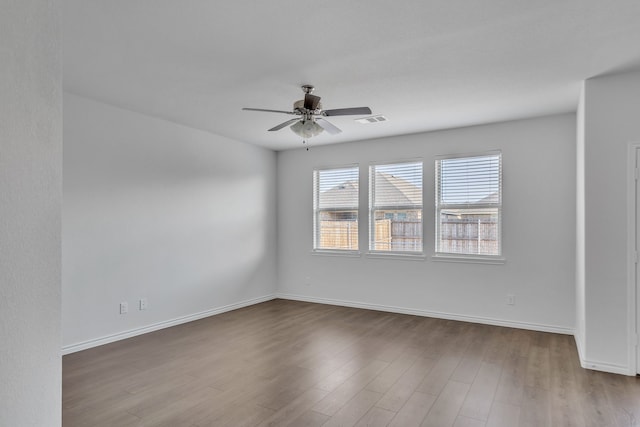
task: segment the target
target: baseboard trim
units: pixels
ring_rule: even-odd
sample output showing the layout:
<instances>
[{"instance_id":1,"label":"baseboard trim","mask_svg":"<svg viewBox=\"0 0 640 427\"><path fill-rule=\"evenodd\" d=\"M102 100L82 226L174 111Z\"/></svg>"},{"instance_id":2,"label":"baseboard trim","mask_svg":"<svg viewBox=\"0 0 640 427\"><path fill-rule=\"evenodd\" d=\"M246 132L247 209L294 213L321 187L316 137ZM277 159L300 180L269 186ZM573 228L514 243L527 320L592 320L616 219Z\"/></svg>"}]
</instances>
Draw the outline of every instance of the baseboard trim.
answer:
<instances>
[{"instance_id":1,"label":"baseboard trim","mask_svg":"<svg viewBox=\"0 0 640 427\"><path fill-rule=\"evenodd\" d=\"M578 332L577 329L575 333L574 332L574 337L576 345L578 355L580 363L583 368L585 367L584 362L585 359L584 354L584 343L582 337Z\"/></svg>"},{"instance_id":2,"label":"baseboard trim","mask_svg":"<svg viewBox=\"0 0 640 427\"><path fill-rule=\"evenodd\" d=\"M580 361L581 367L586 369L593 370L629 376L635 376L635 373L630 373L628 366L618 365L584 359L580 356Z\"/></svg>"},{"instance_id":3,"label":"baseboard trim","mask_svg":"<svg viewBox=\"0 0 640 427\"><path fill-rule=\"evenodd\" d=\"M585 350L583 341L581 336L577 332L574 336L576 343L577 350L580 364L582 368L587 369L629 376L635 376L636 374L627 366L611 364L592 360L586 359L584 353Z\"/></svg>"},{"instance_id":4,"label":"baseboard trim","mask_svg":"<svg viewBox=\"0 0 640 427\"><path fill-rule=\"evenodd\" d=\"M365 303L350 301L321 298L292 294L278 293L276 298L349 307L366 309L412 315L437 318L506 327L562 334L567 335L575 335L574 329L570 328L551 325L524 322L512 321L483 317L465 315L427 310L422 310L393 306Z\"/></svg>"},{"instance_id":5,"label":"baseboard trim","mask_svg":"<svg viewBox=\"0 0 640 427\"><path fill-rule=\"evenodd\" d=\"M176 318L133 329L77 343L68 345L62 347L62 354L65 355L121 340L166 328L197 320L219 314L252 305L272 300L277 298L275 294L272 294L231 304Z\"/></svg>"},{"instance_id":6,"label":"baseboard trim","mask_svg":"<svg viewBox=\"0 0 640 427\"><path fill-rule=\"evenodd\" d=\"M125 339L166 328L186 323L230 311L279 298L282 299L349 307L437 318L506 327L570 335L574 336L580 363L583 368L617 374L635 376L627 366L612 364L585 359L581 340L575 330L570 328L534 323L513 321L426 310L422 310L393 306L374 304L282 293L276 293L223 306L129 330L73 344L62 346L62 354L65 355Z\"/></svg>"}]
</instances>

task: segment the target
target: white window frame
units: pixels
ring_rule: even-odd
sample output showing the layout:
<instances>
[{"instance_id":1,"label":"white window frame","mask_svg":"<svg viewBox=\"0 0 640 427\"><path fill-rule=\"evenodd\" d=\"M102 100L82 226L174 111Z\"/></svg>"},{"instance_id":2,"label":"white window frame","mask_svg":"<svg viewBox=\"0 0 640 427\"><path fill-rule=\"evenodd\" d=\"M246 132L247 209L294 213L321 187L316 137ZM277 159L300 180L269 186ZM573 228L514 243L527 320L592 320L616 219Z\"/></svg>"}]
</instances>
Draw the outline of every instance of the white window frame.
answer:
<instances>
[{"instance_id":1,"label":"white window frame","mask_svg":"<svg viewBox=\"0 0 640 427\"><path fill-rule=\"evenodd\" d=\"M424 251L425 234L424 219L424 162L422 158L413 158L411 159L405 159L389 161L373 162L369 164L368 175L369 184L368 205L369 205L368 218L369 223L368 230L368 248L367 257L374 258L398 258L412 260L425 260ZM420 222L422 231L421 240L421 251L377 250L373 248L373 244L375 237L375 212L381 210L385 207L390 210L415 209L415 205L402 206L400 205L393 205L378 207L374 208L375 198L375 168L379 166L387 166L404 164L407 163L421 163L422 167L422 172L421 176L422 186L421 192L422 200L420 207Z\"/></svg>"},{"instance_id":2,"label":"white window frame","mask_svg":"<svg viewBox=\"0 0 640 427\"><path fill-rule=\"evenodd\" d=\"M348 164L346 165L337 165L318 167L313 168L313 182L312 186L313 200L313 221L312 253L317 255L342 256L360 256L359 248L353 249L327 248L319 248L320 240L319 215L326 210L319 208L319 197L320 193L319 188L320 184L319 179L320 172L325 171L347 169L356 169L356 177L358 181L358 194L354 208L357 220L356 221L357 226L355 232L358 237L358 246L360 243L359 235L360 223L360 210L359 206L360 198L360 169L359 164Z\"/></svg>"},{"instance_id":3,"label":"white window frame","mask_svg":"<svg viewBox=\"0 0 640 427\"><path fill-rule=\"evenodd\" d=\"M506 260L503 254L503 232L502 228L503 216L503 160L501 150L493 150L488 152L476 153L468 153L438 156L435 159L435 237L434 241L435 245L435 253L431 259L438 261L461 262L495 264L503 264ZM441 189L439 188L440 180L440 161L445 160L491 156L495 156L499 156L499 166L498 202L482 204L481 203L465 204L444 204L440 203L440 199ZM498 214L497 225L497 230L498 254L466 254L446 252L442 252L439 247L441 230L441 211L448 209L497 209Z\"/></svg>"}]
</instances>

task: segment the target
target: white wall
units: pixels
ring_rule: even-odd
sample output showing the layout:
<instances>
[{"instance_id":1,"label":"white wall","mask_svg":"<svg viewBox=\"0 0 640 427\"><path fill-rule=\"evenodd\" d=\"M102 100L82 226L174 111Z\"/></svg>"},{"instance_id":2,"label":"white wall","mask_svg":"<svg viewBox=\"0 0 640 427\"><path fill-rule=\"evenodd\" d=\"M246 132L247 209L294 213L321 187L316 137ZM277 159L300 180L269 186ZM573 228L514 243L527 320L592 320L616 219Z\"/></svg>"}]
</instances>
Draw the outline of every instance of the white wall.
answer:
<instances>
[{"instance_id":1,"label":"white wall","mask_svg":"<svg viewBox=\"0 0 640 427\"><path fill-rule=\"evenodd\" d=\"M577 109L576 134L576 245L575 249L576 257L576 329L575 334L577 347L581 358L584 358L586 310L585 289L585 195L585 104L586 100L585 85L584 82L581 87L581 91Z\"/></svg>"},{"instance_id":2,"label":"white wall","mask_svg":"<svg viewBox=\"0 0 640 427\"><path fill-rule=\"evenodd\" d=\"M301 149L278 152L278 292L285 297L366 306L539 329L572 333L575 325L575 297L576 115L568 114L555 116L428 133L312 148L308 152ZM367 187L366 172L369 162L404 159L422 157L424 161L425 189L424 193L425 241L426 260L373 259L364 256L352 258L312 255L312 171L314 167L359 163L361 168L360 220L363 231L367 228ZM504 181L504 254L507 260L504 265L461 264L432 261L434 241L434 156L446 154L475 153L494 149L502 149ZM516 306L506 305L508 293L516 294Z\"/></svg>"},{"instance_id":3,"label":"white wall","mask_svg":"<svg viewBox=\"0 0 640 427\"><path fill-rule=\"evenodd\" d=\"M60 231L62 152L61 58L59 28L60 20L58 8L54 2L35 0L3 2L0 17L0 51L3 55L0 70L0 340L0 426L61 426L60 295Z\"/></svg>"},{"instance_id":4,"label":"white wall","mask_svg":"<svg viewBox=\"0 0 640 427\"><path fill-rule=\"evenodd\" d=\"M276 285L276 251L276 154L272 151L64 93L63 303L63 341L65 353L273 297ZM128 301L129 314L119 315L120 301ZM148 310L138 311L138 299L148 298Z\"/></svg>"},{"instance_id":5,"label":"white wall","mask_svg":"<svg viewBox=\"0 0 640 427\"><path fill-rule=\"evenodd\" d=\"M629 359L627 292L627 202L626 198L627 182L627 154L628 144L633 141L640 141L640 73L636 72L595 78L586 80L585 125L585 293L586 326L584 359L587 366L594 365L600 369L623 372L629 369Z\"/></svg>"}]
</instances>

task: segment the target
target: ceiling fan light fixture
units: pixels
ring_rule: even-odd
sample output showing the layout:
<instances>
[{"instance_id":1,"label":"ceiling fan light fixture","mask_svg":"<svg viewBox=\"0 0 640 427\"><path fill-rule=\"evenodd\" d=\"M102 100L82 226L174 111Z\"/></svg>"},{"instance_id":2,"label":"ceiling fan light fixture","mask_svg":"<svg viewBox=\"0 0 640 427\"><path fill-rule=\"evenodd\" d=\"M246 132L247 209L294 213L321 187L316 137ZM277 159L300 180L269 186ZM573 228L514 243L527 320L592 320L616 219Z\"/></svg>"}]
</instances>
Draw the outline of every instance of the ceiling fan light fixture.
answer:
<instances>
[{"instance_id":1,"label":"ceiling fan light fixture","mask_svg":"<svg viewBox=\"0 0 640 427\"><path fill-rule=\"evenodd\" d=\"M295 134L304 139L308 139L314 136L318 135L325 130L313 120L302 120L293 124L290 128Z\"/></svg>"}]
</instances>

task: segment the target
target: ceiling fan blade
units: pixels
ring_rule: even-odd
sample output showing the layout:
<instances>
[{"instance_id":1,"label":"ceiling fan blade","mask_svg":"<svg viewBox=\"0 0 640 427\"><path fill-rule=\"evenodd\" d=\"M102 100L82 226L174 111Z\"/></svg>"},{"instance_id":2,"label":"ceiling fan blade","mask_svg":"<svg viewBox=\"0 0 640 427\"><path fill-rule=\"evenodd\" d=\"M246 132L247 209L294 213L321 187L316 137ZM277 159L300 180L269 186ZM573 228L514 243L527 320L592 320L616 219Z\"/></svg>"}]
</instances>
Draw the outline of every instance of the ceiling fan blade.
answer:
<instances>
[{"instance_id":1,"label":"ceiling fan blade","mask_svg":"<svg viewBox=\"0 0 640 427\"><path fill-rule=\"evenodd\" d=\"M296 112L279 110L266 109L254 108L242 108L242 110L249 111L269 112L277 113L292 114L297 114Z\"/></svg>"},{"instance_id":2,"label":"ceiling fan blade","mask_svg":"<svg viewBox=\"0 0 640 427\"><path fill-rule=\"evenodd\" d=\"M270 131L277 131L281 129L294 123L300 120L297 118L294 119L291 119L284 122L270 129L267 130Z\"/></svg>"},{"instance_id":3,"label":"ceiling fan blade","mask_svg":"<svg viewBox=\"0 0 640 427\"><path fill-rule=\"evenodd\" d=\"M309 93L305 94L304 104L304 108L310 110L316 110L320 101L321 97L313 95Z\"/></svg>"},{"instance_id":4,"label":"ceiling fan blade","mask_svg":"<svg viewBox=\"0 0 640 427\"><path fill-rule=\"evenodd\" d=\"M322 115L329 116L355 115L367 115L372 113L370 107L356 107L352 108L346 108L338 109L324 110Z\"/></svg>"},{"instance_id":5,"label":"ceiling fan blade","mask_svg":"<svg viewBox=\"0 0 640 427\"><path fill-rule=\"evenodd\" d=\"M318 118L315 122L330 134L334 135L342 132L341 129L340 129L328 121L321 118Z\"/></svg>"}]
</instances>

